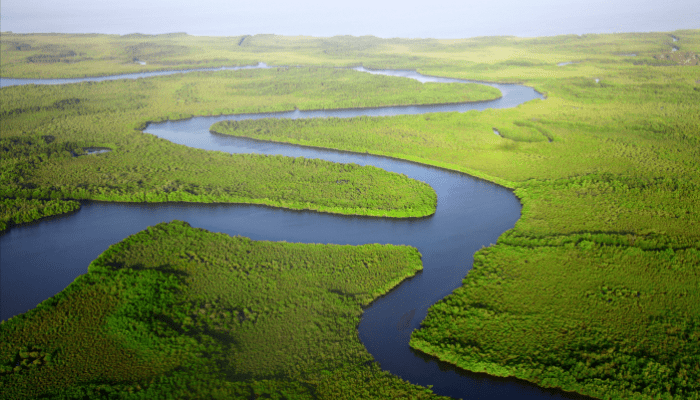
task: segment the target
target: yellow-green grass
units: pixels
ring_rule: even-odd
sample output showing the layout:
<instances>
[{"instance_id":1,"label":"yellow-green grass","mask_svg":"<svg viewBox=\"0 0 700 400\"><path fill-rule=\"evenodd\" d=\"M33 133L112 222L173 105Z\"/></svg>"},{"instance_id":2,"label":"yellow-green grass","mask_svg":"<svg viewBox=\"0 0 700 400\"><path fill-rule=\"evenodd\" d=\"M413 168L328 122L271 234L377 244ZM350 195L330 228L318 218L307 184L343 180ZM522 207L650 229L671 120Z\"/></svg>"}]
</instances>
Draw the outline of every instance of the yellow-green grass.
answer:
<instances>
[{"instance_id":1,"label":"yellow-green grass","mask_svg":"<svg viewBox=\"0 0 700 400\"><path fill-rule=\"evenodd\" d=\"M0 35L1 54L0 63L1 75L5 77L32 77L36 78L90 76L157 70L256 64L259 60L272 65L311 65L342 66L363 65L376 68L406 68L443 71L455 69L473 78L485 72L492 78L501 78L516 70L519 77L540 75L544 77L571 76L571 71L591 69L591 63L602 69L616 65L652 64L663 65L685 64L687 60L698 60L696 56L700 51L700 37L697 30L680 30L675 32L571 35L539 38L489 37L449 40L421 39L382 39L370 36L357 37L343 36L324 38L263 35L228 37L204 37L181 34L145 35L14 34L5 32ZM579 64L557 67L555 63L578 60ZM147 61L147 65L140 65L133 60ZM678 42L672 42L672 35L680 38ZM673 45L680 49L671 55ZM636 57L620 56L635 53Z\"/></svg>"},{"instance_id":2,"label":"yellow-green grass","mask_svg":"<svg viewBox=\"0 0 700 400\"><path fill-rule=\"evenodd\" d=\"M588 88L578 85L582 93L591 96L598 92L602 101L612 92L625 103L589 104L552 96L544 101L535 101L511 110L491 110L480 112L433 114L392 117L363 117L350 119L284 120L257 120L214 124L211 130L240 136L387 155L446 166L493 180L519 190L515 193L525 199L524 217L519 223L530 235L536 230L543 234L606 230L631 232L651 228L677 236L693 236L697 241L700 216L700 179L695 172L700 168L699 135L688 129L700 125L699 114L700 91L680 85L666 85L665 89L673 92L681 103L676 105L642 86L620 85ZM493 134L492 127L496 127L506 139ZM577 104L578 110L566 104Z\"/></svg>"},{"instance_id":3,"label":"yellow-green grass","mask_svg":"<svg viewBox=\"0 0 700 400\"><path fill-rule=\"evenodd\" d=\"M186 118L195 115L281 111L297 109L372 107L387 105L461 102L496 98L501 94L495 89L481 85L423 85L416 81L368 74L355 71L313 68L293 69L205 72L155 78L53 86L23 86L2 88L3 103L0 107L3 174L0 189L5 199L0 210L0 228L51 214L48 200L90 199L107 201L154 202L172 201L250 203L337 213L397 217L421 217L435 213L436 193L426 184L373 167L345 166L328 162L257 155L235 155L187 148L140 132L149 121ZM82 153L82 147L108 147L112 152L89 157L72 157L72 153ZM70 203L66 211L74 209L78 203Z\"/></svg>"},{"instance_id":4,"label":"yellow-green grass","mask_svg":"<svg viewBox=\"0 0 700 400\"><path fill-rule=\"evenodd\" d=\"M89 265L88 273L80 276L65 289L29 312L3 322L0 326L0 388L4 399L52 398L191 399L247 399L251 396L294 399L382 399L391 398L444 399L379 369L359 340L356 329L363 306L422 269L420 253L413 247L371 244L359 246L307 244L257 241L193 228L183 221L158 224L114 244Z\"/></svg>"}]
</instances>

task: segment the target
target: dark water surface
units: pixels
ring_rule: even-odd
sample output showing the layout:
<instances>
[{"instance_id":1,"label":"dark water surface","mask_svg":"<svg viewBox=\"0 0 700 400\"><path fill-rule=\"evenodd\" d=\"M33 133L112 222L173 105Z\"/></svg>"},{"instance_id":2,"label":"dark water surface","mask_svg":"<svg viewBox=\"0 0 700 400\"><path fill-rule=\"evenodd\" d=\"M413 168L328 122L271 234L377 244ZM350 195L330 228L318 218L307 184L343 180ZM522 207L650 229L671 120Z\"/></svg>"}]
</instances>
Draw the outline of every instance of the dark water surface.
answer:
<instances>
[{"instance_id":1,"label":"dark water surface","mask_svg":"<svg viewBox=\"0 0 700 400\"><path fill-rule=\"evenodd\" d=\"M386 107L381 108L329 111L295 111L280 113L192 118L149 125L146 132L182 145L232 153L254 153L325 159L336 162L372 165L426 182L432 186L438 195L437 211L433 216L417 219L397 219L335 215L306 211L296 211L256 205L178 203L174 204L137 204L85 202L79 211L11 229L0 237L0 301L0 320L25 312L67 286L79 275L86 273L88 264L111 245L152 225L177 219L187 221L194 227L261 240L296 242L349 244L386 243L412 245L421 252L424 270L374 302L364 311L358 328L360 339L382 368L414 384L425 386L432 385L435 393L456 398L500 399L505 398L519 399L570 398L565 392L543 389L526 382L466 372L411 349L408 344L412 330L418 329L430 306L458 288L471 267L474 253L481 247L495 243L503 232L513 227L520 215L521 204L509 189L456 172L382 157L258 141L209 133L209 128L214 122L225 119L342 117L362 115L376 116L511 107L542 96L530 88L517 85L492 85L502 90L503 98L488 102L441 106ZM454 82L459 80L425 77L411 71L370 71L437 82Z\"/></svg>"}]
</instances>

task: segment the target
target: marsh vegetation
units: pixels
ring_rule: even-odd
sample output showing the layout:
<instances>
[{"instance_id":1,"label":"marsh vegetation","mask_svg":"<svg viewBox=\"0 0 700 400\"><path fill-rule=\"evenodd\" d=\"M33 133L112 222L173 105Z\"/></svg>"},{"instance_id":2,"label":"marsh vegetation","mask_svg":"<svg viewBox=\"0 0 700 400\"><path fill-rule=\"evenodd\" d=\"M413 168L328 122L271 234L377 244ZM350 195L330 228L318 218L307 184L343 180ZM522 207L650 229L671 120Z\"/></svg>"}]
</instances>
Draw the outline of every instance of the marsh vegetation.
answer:
<instances>
[{"instance_id":1,"label":"marsh vegetation","mask_svg":"<svg viewBox=\"0 0 700 400\"><path fill-rule=\"evenodd\" d=\"M252 203L336 213L400 217L419 217L433 214L437 197L429 186L376 168L336 164L320 161L256 155L235 155L191 149L140 133L149 121L189 118L193 115L279 111L297 109L351 108L401 104L444 103L496 98L501 94L495 89L478 85L423 85L415 81L326 68L282 69L202 72L138 80L87 82L62 86L20 86L3 88L1 151L3 207L0 211L0 229L54 213L58 203L64 211L74 210L77 205L73 200L92 200L138 202L160 202L167 201ZM71 157L90 153L93 148L111 150L96 157Z\"/></svg>"},{"instance_id":2,"label":"marsh vegetation","mask_svg":"<svg viewBox=\"0 0 700 400\"><path fill-rule=\"evenodd\" d=\"M351 394L363 398L388 398L403 394L419 399L439 399L427 389L416 387L380 369L357 338L357 327L363 306L422 269L419 252L408 246L376 245L351 246L264 242L191 228L186 222L175 221L156 225L116 243L90 264L87 274L80 276L66 289L31 311L0 324L0 389L6 399L47 397L55 399L92 398L214 398L218 399L269 398L342 398Z\"/></svg>"},{"instance_id":3,"label":"marsh vegetation","mask_svg":"<svg viewBox=\"0 0 700 400\"><path fill-rule=\"evenodd\" d=\"M237 40L183 36L132 37L2 34L2 74L17 77L59 77L195 66L245 65L263 61L275 65L310 65L314 68L262 71L202 73L145 80L46 87L3 88L2 121L3 219L20 222L76 208L75 198L127 201L170 201L164 195L171 182L190 201L231 201L236 187L220 179L244 164L250 168L288 168L287 162L263 156L232 156L184 148L140 133L146 122L209 114L367 106L431 99L435 102L457 101L464 93L395 80L377 80L324 66L419 69L424 74L490 81L524 82L547 94L547 101L536 100L512 109L478 112L302 121L260 120L218 124L211 129L245 137L385 155L461 171L513 188L523 205L522 219L492 247L480 250L463 286L432 307L419 330L412 333L411 346L465 369L518 378L599 398L700 399L700 292L700 141L699 30L665 33L565 36L526 39L507 37L476 38L453 41L362 38L302 38L256 35ZM56 297L83 304L60 308L56 299L2 325L3 384L20 394L48 386L29 382L51 382L46 367L22 368L17 375L6 371L22 352L78 354L74 343L89 334L101 335L100 347L84 359L112 359L109 369L77 360L83 383L61 389L73 397L115 386L115 397L136 398L138 389L152 397L169 384L171 393L243 393L293 392L307 398L380 398L417 395L426 391L361 363L370 360L356 342L350 355L331 352L288 361L270 352L247 367L235 357L256 352L264 336L240 336L235 351L225 352L213 330L233 326L231 294L207 282L213 274L236 274L241 291L261 299L248 313L269 322L277 306L280 317L304 301L330 307L340 301L315 292L286 303L263 300L265 278L254 284L239 272L247 253L221 259L207 241L237 241L172 223L129 238L91 264L91 271ZM387 191L370 180L365 184L376 210L407 205L416 210L431 202L430 190L418 182L376 171L404 196L378 202ZM334 280L331 289L356 294L387 282L369 277L366 283ZM281 274L287 255L282 252L250 269L251 274ZM95 157L71 157L70 153L92 145L114 149ZM360 179L372 169L357 168L351 179L323 164L332 181ZM157 316L170 311L172 303L211 317L196 319L172 306L172 318L157 322ZM148 54L148 66L128 64L139 50ZM200 356L205 350L222 355L215 367ZM357 334L348 310L342 336ZM309 287L323 288L326 283L322 274L309 280ZM57 335L74 341L46 347ZM186 336L184 326L203 339L201 343ZM563 68L555 64L562 59L581 61ZM192 255L166 249L194 247ZM187 275L166 272L182 264ZM682 50L670 52L669 41L677 41ZM246 200L270 196L267 188ZM347 248L348 254L361 254L366 248ZM218 292L221 303L204 303ZM377 82L388 82L386 91L376 90ZM304 366L318 375L298 375ZM175 238L192 236L186 247ZM286 177L275 176L274 183L286 185ZM152 300L139 303L135 292ZM387 258L376 265L398 265ZM308 314L293 314L297 323Z\"/></svg>"}]
</instances>

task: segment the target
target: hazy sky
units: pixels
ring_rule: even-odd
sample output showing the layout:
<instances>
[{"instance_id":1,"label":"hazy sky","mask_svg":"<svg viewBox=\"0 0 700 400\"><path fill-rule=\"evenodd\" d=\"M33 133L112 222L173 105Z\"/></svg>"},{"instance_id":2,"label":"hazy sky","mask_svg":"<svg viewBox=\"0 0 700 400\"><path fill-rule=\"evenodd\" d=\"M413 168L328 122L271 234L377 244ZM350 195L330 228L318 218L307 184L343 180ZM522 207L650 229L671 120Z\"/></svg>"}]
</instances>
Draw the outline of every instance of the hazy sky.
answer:
<instances>
[{"instance_id":1,"label":"hazy sky","mask_svg":"<svg viewBox=\"0 0 700 400\"><path fill-rule=\"evenodd\" d=\"M493 35L544 36L566 34L667 31L700 27L700 0L588 0L584 1L546 0L525 1L517 0L452 1L448 0L387 2L362 0L353 2L268 0L247 1L203 0L194 1L170 0L125 0L115 1L91 0L1 0L0 5L0 30L17 32L112 33L119 34L185 32L195 35L233 36L244 34L271 33L285 35L331 36L338 35L420 38L456 38Z\"/></svg>"}]
</instances>

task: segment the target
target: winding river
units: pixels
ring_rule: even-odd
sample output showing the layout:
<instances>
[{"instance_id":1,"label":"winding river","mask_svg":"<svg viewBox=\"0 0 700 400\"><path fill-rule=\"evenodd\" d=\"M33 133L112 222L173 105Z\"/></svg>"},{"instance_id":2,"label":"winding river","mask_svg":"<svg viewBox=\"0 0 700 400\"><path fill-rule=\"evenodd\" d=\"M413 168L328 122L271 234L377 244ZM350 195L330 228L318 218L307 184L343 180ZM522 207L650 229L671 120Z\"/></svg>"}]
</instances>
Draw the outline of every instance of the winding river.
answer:
<instances>
[{"instance_id":1,"label":"winding river","mask_svg":"<svg viewBox=\"0 0 700 400\"><path fill-rule=\"evenodd\" d=\"M428 106L382 107L366 109L303 111L204 117L150 124L145 132L176 143L197 148L234 153L278 154L295 157L318 158L335 162L372 165L426 182L437 192L438 206L434 216L407 220L326 214L309 211L286 210L256 205L224 204L138 204L83 202L80 211L13 228L0 237L0 320L26 312L45 299L61 291L79 275L86 273L88 264L112 244L155 224L175 219L187 221L193 226L231 235L241 235L256 240L346 244L387 243L412 245L421 252L424 270L375 301L363 313L358 328L359 338L382 368L414 384L431 387L436 394L458 398L499 399L558 399L583 397L558 390L542 388L523 381L467 372L411 349L408 344L412 330L418 329L429 307L458 288L472 265L473 255L479 248L495 243L503 232L512 228L520 216L521 204L509 189L456 172L390 158L245 139L209 133L209 127L215 122L226 119L348 117L359 116L383 116L476 110L511 107L543 96L531 88L519 85L489 84L501 90L503 97L497 100L474 103ZM189 71L169 71L164 72L63 80L34 80L0 79L0 86L24 84L62 84L87 80L132 79ZM422 82L468 82L463 80L424 76L414 71L371 71L357 66L358 71L417 79ZM236 67L204 70L267 68L263 63L253 67Z\"/></svg>"}]
</instances>

